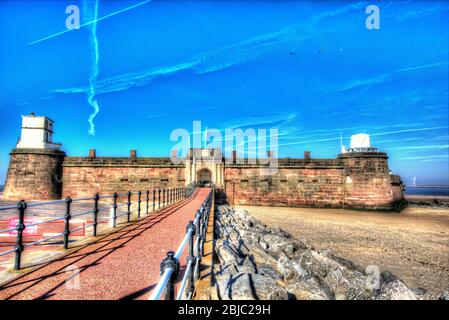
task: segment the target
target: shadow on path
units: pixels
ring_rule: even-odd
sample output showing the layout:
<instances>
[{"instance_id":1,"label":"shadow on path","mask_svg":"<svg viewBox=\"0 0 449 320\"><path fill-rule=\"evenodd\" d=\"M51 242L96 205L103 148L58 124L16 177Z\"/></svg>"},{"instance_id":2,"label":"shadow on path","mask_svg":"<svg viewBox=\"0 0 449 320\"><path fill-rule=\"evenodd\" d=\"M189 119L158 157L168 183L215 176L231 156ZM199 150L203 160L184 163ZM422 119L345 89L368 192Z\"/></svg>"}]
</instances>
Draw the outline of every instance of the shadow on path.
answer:
<instances>
[{"instance_id":1,"label":"shadow on path","mask_svg":"<svg viewBox=\"0 0 449 320\"><path fill-rule=\"evenodd\" d=\"M98 239L88 244L74 246L70 248L71 252L65 254L61 257L51 261L30 266L33 270L10 281L0 287L0 297L5 291L21 285L29 284L21 289L6 295L1 299L8 300L26 291L39 284L43 281L50 278L62 275L68 272L73 274L73 269L69 271L66 268L94 254L106 253L92 262L84 265L78 269L80 274L93 266L98 265L101 260L117 250L124 247L129 242L139 236L147 230L152 228L165 219L190 202L194 200L199 190L190 198L181 201L169 207L164 208L145 217L130 223L113 232L97 237ZM65 279L35 299L46 299L52 296L54 291L63 285L67 279ZM153 285L141 293L135 293L123 298L126 299L132 299L134 295L139 296L152 289ZM32 276L40 271L46 274L34 277ZM105 248L111 245L114 247Z\"/></svg>"}]
</instances>

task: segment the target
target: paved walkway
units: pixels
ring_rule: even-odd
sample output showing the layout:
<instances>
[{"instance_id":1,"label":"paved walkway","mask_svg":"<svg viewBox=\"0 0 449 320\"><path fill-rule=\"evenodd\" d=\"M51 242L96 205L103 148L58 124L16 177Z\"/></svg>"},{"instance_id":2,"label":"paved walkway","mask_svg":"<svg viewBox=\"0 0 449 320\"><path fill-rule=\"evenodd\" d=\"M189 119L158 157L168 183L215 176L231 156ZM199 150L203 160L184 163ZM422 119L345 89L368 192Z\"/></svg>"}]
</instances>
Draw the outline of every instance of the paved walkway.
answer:
<instances>
[{"instance_id":1,"label":"paved walkway","mask_svg":"<svg viewBox=\"0 0 449 320\"><path fill-rule=\"evenodd\" d=\"M122 228L108 235L98 237L96 241L91 244L72 249L70 253L56 260L46 264L0 287L0 299L90 299L147 299L160 277L160 261L166 256L166 252L171 250L175 251L183 238L187 222L194 219L194 214L210 192L210 188L201 188L193 197L171 207L163 209L150 215L135 223ZM186 267L182 258L181 269ZM79 269L79 277L76 276Z\"/></svg>"}]
</instances>

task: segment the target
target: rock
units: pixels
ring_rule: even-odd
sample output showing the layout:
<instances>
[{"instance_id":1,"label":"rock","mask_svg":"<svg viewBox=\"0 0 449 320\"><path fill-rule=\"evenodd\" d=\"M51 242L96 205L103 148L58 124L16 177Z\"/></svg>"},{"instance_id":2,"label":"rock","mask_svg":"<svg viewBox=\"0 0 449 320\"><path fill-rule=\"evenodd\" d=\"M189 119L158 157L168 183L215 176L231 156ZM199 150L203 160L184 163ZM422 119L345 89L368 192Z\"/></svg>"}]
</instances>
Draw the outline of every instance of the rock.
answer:
<instances>
[{"instance_id":1,"label":"rock","mask_svg":"<svg viewBox=\"0 0 449 320\"><path fill-rule=\"evenodd\" d=\"M308 274L300 265L293 260L289 259L287 255L283 254L282 254L277 261L277 269L283 277L284 281L287 282L295 282L299 278L307 276Z\"/></svg>"},{"instance_id":2,"label":"rock","mask_svg":"<svg viewBox=\"0 0 449 320\"><path fill-rule=\"evenodd\" d=\"M242 257L241 257L236 249L228 242L230 241L224 241L220 244L217 243L216 248L217 254L219 259L222 263L223 264L228 264L232 263L238 265L243 261Z\"/></svg>"},{"instance_id":3,"label":"rock","mask_svg":"<svg viewBox=\"0 0 449 320\"><path fill-rule=\"evenodd\" d=\"M293 247L294 247L294 251L311 250L315 249L314 248L307 240L303 239L292 239Z\"/></svg>"},{"instance_id":4,"label":"rock","mask_svg":"<svg viewBox=\"0 0 449 320\"><path fill-rule=\"evenodd\" d=\"M260 265L256 268L258 269L258 273L263 275L268 276L272 278L277 281L281 281L283 280L283 276L273 268L267 265Z\"/></svg>"},{"instance_id":5,"label":"rock","mask_svg":"<svg viewBox=\"0 0 449 320\"><path fill-rule=\"evenodd\" d=\"M379 285L379 289L375 290L374 299L379 300L418 300L418 296L411 290L400 280L395 276L389 272L383 272L380 274Z\"/></svg>"},{"instance_id":6,"label":"rock","mask_svg":"<svg viewBox=\"0 0 449 320\"><path fill-rule=\"evenodd\" d=\"M276 254L283 252L290 256L293 254L293 243L291 239L281 236L277 234L265 234L260 236L259 244L268 252Z\"/></svg>"},{"instance_id":7,"label":"rock","mask_svg":"<svg viewBox=\"0 0 449 320\"><path fill-rule=\"evenodd\" d=\"M344 300L366 299L387 300L408 299L417 300L442 299L449 300L449 288L439 296L433 295L425 290L408 288L402 281L390 273L384 272L380 274L377 288L373 288L371 275L367 275L364 269L351 261L340 257L334 256L331 250L315 250L308 241L295 239L281 228L269 228L258 220L252 218L248 212L242 209L226 212L218 207L215 234L217 238L215 246L219 262L219 267L215 275L217 294L220 299L230 299L234 300L245 299L260 299L264 300L275 299L287 299L291 298L313 300L331 299Z\"/></svg>"},{"instance_id":8,"label":"rock","mask_svg":"<svg viewBox=\"0 0 449 320\"><path fill-rule=\"evenodd\" d=\"M297 281L287 286L287 291L293 295L296 300L333 300L334 296L332 292L325 284L321 283L319 277L315 276L310 276Z\"/></svg>"},{"instance_id":9,"label":"rock","mask_svg":"<svg viewBox=\"0 0 449 320\"><path fill-rule=\"evenodd\" d=\"M288 299L288 292L283 288L277 284L275 280L270 277L264 275L249 273L240 273L230 278L224 295L224 299L235 300L284 300Z\"/></svg>"},{"instance_id":10,"label":"rock","mask_svg":"<svg viewBox=\"0 0 449 320\"><path fill-rule=\"evenodd\" d=\"M322 277L326 276L327 272L327 265L322 263L322 259L321 261L316 258L313 251L308 250L304 250L298 254L294 261L303 271L302 273L307 275L314 274L318 275Z\"/></svg>"},{"instance_id":11,"label":"rock","mask_svg":"<svg viewBox=\"0 0 449 320\"><path fill-rule=\"evenodd\" d=\"M449 288L445 290L438 298L440 300L449 300Z\"/></svg>"},{"instance_id":12,"label":"rock","mask_svg":"<svg viewBox=\"0 0 449 320\"><path fill-rule=\"evenodd\" d=\"M260 237L260 233L258 233L252 230L241 230L240 235L241 238L244 243L249 246L253 246L258 245Z\"/></svg>"},{"instance_id":13,"label":"rock","mask_svg":"<svg viewBox=\"0 0 449 320\"><path fill-rule=\"evenodd\" d=\"M255 273L257 272L257 268L253 260L252 256L246 256L242 263L241 268L240 270L245 272L250 273Z\"/></svg>"},{"instance_id":14,"label":"rock","mask_svg":"<svg viewBox=\"0 0 449 320\"><path fill-rule=\"evenodd\" d=\"M261 263L266 264L275 268L277 267L277 257L272 256L272 255L259 246L253 246L255 247L251 247L251 253L256 263Z\"/></svg>"},{"instance_id":15,"label":"rock","mask_svg":"<svg viewBox=\"0 0 449 320\"><path fill-rule=\"evenodd\" d=\"M366 277L364 274L357 272L350 272L343 266L338 266L340 267L329 270L326 275L323 279L323 281L332 291L337 299L342 300L367 300L371 298L371 291L366 284Z\"/></svg>"},{"instance_id":16,"label":"rock","mask_svg":"<svg viewBox=\"0 0 449 320\"><path fill-rule=\"evenodd\" d=\"M233 275L234 275L240 272L240 270L237 265L233 263L230 263L226 265L221 265L217 274L217 277L227 277Z\"/></svg>"}]
</instances>

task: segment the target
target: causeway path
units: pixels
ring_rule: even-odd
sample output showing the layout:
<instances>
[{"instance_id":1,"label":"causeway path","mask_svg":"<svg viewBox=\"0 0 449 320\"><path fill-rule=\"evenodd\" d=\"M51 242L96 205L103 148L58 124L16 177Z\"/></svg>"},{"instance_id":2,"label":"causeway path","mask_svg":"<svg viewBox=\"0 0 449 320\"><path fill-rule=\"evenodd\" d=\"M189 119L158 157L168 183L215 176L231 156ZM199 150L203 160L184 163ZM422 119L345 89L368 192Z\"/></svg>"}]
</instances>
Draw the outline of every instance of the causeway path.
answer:
<instances>
[{"instance_id":1,"label":"causeway path","mask_svg":"<svg viewBox=\"0 0 449 320\"><path fill-rule=\"evenodd\" d=\"M187 223L194 218L195 214L210 192L210 188L199 188L192 197L171 206L152 213L138 221L120 228L106 235L100 235L92 242L86 245L73 246L67 254L50 262L44 264L0 287L0 300L13 299L99 300L140 299L147 299L156 285L160 277L160 263L168 251L175 251L184 237ZM181 270L185 270L185 259L181 258Z\"/></svg>"}]
</instances>

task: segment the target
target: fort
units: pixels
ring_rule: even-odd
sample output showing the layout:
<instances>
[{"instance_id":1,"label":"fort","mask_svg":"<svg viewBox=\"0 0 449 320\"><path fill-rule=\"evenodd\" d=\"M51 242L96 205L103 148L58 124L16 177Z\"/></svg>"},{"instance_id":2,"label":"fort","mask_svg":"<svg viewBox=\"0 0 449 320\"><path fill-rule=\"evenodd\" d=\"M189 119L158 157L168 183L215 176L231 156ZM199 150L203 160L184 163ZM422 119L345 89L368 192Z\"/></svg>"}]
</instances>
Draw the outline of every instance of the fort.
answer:
<instances>
[{"instance_id":1,"label":"fort","mask_svg":"<svg viewBox=\"0 0 449 320\"><path fill-rule=\"evenodd\" d=\"M21 139L12 151L3 196L3 200L43 200L92 196L94 193L107 194L158 188L172 188L183 187L195 181L204 185L213 184L226 193L228 201L232 204L240 204L282 206L299 206L390 210L403 200L403 187L400 177L391 173L388 166L388 155L369 146L369 141L342 151L335 159L314 159L309 151L304 151L304 158L277 158L277 167L274 174L265 160L238 158L237 152L233 151L230 159L225 159L220 149L192 148L183 161L174 163L170 157L139 157L136 150L130 150L130 157L98 157L95 150L90 150L87 157L71 157L61 150L61 144L53 143L53 121L47 117L31 115L22 116L22 128ZM272 157L273 153L269 151L266 158ZM365 139L368 135L358 135Z\"/></svg>"}]
</instances>

